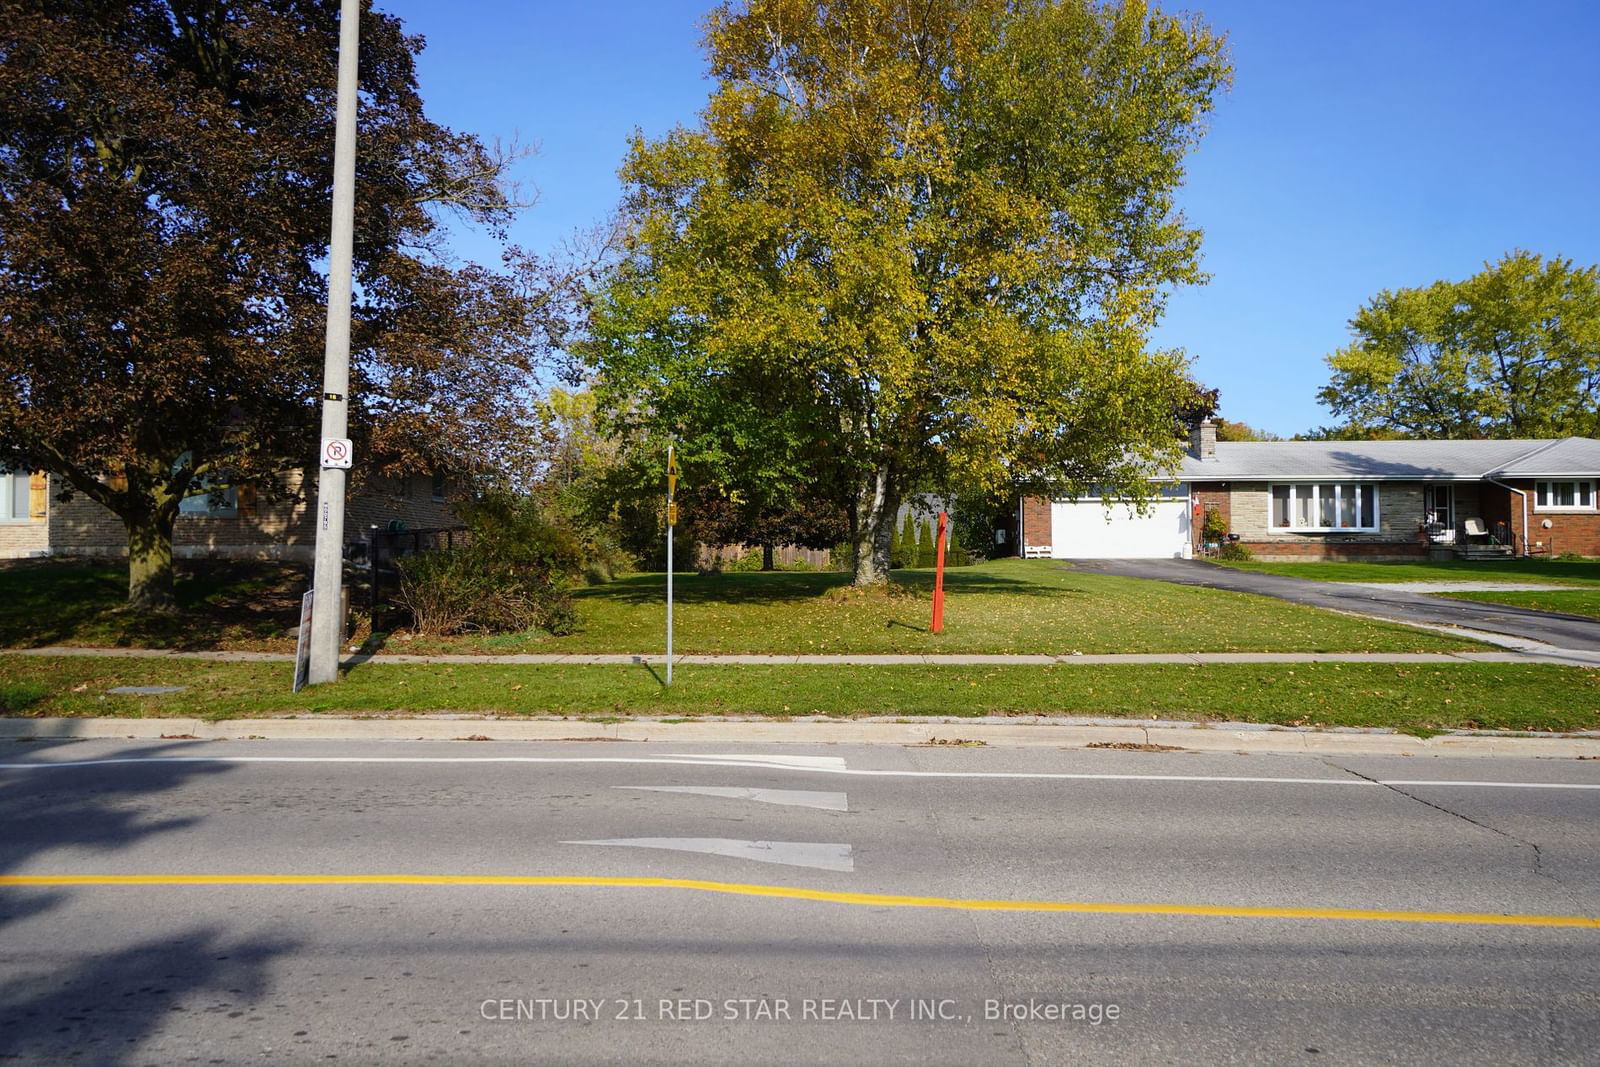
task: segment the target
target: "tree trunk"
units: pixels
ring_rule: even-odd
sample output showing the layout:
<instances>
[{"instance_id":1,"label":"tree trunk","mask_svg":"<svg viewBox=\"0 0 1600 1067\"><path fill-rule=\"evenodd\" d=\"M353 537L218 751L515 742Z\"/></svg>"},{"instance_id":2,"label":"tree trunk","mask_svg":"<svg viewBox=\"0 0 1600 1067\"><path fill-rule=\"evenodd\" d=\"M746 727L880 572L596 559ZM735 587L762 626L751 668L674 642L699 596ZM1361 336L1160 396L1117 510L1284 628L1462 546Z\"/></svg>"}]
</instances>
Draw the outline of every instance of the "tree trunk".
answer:
<instances>
[{"instance_id":1,"label":"tree trunk","mask_svg":"<svg viewBox=\"0 0 1600 1067\"><path fill-rule=\"evenodd\" d=\"M773 571L775 568L774 553L774 546L770 544L764 544L762 546L763 556L761 571Z\"/></svg>"},{"instance_id":2,"label":"tree trunk","mask_svg":"<svg viewBox=\"0 0 1600 1067\"><path fill-rule=\"evenodd\" d=\"M893 472L886 466L880 466L863 483L858 493L853 526L854 586L868 586L885 582L889 579L891 545L900 501L899 487L894 484Z\"/></svg>"},{"instance_id":3,"label":"tree trunk","mask_svg":"<svg viewBox=\"0 0 1600 1067\"><path fill-rule=\"evenodd\" d=\"M129 558L129 577L128 610L140 613L163 613L175 610L175 600L172 543L173 539L174 516L158 513L134 517L123 516L128 532Z\"/></svg>"}]
</instances>

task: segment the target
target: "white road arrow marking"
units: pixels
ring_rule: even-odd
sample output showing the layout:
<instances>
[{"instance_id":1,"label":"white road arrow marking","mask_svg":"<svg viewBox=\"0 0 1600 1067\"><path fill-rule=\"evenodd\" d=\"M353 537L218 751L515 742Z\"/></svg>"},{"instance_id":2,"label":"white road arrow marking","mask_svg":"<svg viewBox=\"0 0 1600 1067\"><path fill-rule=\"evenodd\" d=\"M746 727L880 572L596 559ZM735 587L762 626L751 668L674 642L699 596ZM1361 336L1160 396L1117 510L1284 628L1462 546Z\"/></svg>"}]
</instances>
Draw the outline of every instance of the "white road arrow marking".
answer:
<instances>
[{"instance_id":1,"label":"white road arrow marking","mask_svg":"<svg viewBox=\"0 0 1600 1067\"><path fill-rule=\"evenodd\" d=\"M634 847L703 853L759 862L852 873L854 868L850 844L836 843L757 841L716 838L676 838L664 837L570 841L560 842L565 844Z\"/></svg>"},{"instance_id":2,"label":"white road arrow marking","mask_svg":"<svg viewBox=\"0 0 1600 1067\"><path fill-rule=\"evenodd\" d=\"M742 765L752 762L759 762L781 767L818 769L845 768L847 763L843 757L759 753L745 754L693 754L685 753L677 757L688 760L704 760L731 761Z\"/></svg>"},{"instance_id":3,"label":"white road arrow marking","mask_svg":"<svg viewBox=\"0 0 1600 1067\"><path fill-rule=\"evenodd\" d=\"M839 792L762 788L679 786L617 786L612 788L710 796L788 806L796 806L835 811L847 811L847 793Z\"/></svg>"}]
</instances>

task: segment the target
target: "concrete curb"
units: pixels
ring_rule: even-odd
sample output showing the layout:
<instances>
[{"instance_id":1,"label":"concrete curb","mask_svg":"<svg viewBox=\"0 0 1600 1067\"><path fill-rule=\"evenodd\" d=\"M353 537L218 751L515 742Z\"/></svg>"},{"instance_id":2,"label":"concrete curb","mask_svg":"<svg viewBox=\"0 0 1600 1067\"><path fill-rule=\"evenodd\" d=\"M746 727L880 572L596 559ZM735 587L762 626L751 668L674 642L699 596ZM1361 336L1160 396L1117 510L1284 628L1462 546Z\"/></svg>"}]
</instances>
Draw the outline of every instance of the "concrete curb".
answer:
<instances>
[{"instance_id":1,"label":"concrete curb","mask_svg":"<svg viewBox=\"0 0 1600 1067\"><path fill-rule=\"evenodd\" d=\"M1586 666L1600 665L1600 654L1529 644L1520 644L1506 651L1469 651L1425 653L1349 652L1231 652L1080 654L844 654L801 655L733 654L692 654L675 656L676 665L781 665L804 666L855 665L884 666L1048 666L1052 665L1101 666L1165 664L1187 665L1309 663L1432 664L1491 663L1545 663ZM454 654L420 655L387 653L375 656L355 655L344 660L344 667L364 665L592 665L596 666L663 665L666 657L658 653L600 654L520 654L498 655ZM185 651L55 646L39 648L0 650L0 656L135 658L219 662L293 662L293 654L243 651Z\"/></svg>"},{"instance_id":2,"label":"concrete curb","mask_svg":"<svg viewBox=\"0 0 1600 1067\"><path fill-rule=\"evenodd\" d=\"M41 739L365 740L624 741L645 742L859 744L919 745L962 741L1002 747L1162 746L1204 752L1477 757L1600 758L1600 734L1566 734L1537 737L1454 733L1425 739L1383 731L1323 731L1242 724L1202 724L1083 721L1058 722L939 718L908 720L751 721L732 719L699 719L687 722L640 718L613 723L560 719L529 719L442 715L407 718L307 717L210 721L191 718L0 718L0 740Z\"/></svg>"}]
</instances>

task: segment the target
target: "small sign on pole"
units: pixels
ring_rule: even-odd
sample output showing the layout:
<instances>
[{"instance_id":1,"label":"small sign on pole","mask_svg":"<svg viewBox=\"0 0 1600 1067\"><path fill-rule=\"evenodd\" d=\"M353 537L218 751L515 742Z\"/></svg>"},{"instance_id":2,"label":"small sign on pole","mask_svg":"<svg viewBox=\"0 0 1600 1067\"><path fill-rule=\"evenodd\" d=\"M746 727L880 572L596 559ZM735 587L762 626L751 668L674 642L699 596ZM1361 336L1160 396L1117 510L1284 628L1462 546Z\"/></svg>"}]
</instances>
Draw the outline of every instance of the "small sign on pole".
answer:
<instances>
[{"instance_id":1,"label":"small sign on pole","mask_svg":"<svg viewBox=\"0 0 1600 1067\"><path fill-rule=\"evenodd\" d=\"M351 469L353 456L353 448L351 440L347 438L323 438L321 449L321 467L329 469Z\"/></svg>"},{"instance_id":2,"label":"small sign on pole","mask_svg":"<svg viewBox=\"0 0 1600 1067\"><path fill-rule=\"evenodd\" d=\"M936 578L933 599L933 608L931 632L937 634L942 633L943 625L944 591L943 586L945 559L949 521L947 513L941 511L938 517L936 548Z\"/></svg>"},{"instance_id":3,"label":"small sign on pole","mask_svg":"<svg viewBox=\"0 0 1600 1067\"><path fill-rule=\"evenodd\" d=\"M306 685L309 673L314 591L307 591L302 598L293 683L293 692L297 693Z\"/></svg>"}]
</instances>

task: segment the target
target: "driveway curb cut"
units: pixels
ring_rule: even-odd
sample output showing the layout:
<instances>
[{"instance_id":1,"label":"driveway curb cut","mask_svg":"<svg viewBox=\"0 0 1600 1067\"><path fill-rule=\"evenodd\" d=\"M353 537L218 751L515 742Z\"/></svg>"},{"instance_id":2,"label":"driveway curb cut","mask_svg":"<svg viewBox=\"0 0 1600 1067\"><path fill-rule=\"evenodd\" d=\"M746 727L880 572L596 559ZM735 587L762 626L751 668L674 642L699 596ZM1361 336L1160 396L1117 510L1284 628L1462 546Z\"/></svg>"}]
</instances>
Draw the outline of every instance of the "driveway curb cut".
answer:
<instances>
[{"instance_id":1,"label":"driveway curb cut","mask_svg":"<svg viewBox=\"0 0 1600 1067\"><path fill-rule=\"evenodd\" d=\"M1532 737L1447 734L1426 739L1390 732L1330 731L1224 725L1031 723L939 719L914 721L764 722L701 719L689 722L640 719L611 723L550 719L506 719L463 715L388 719L317 717L210 721L191 718L0 718L0 740L109 739L193 740L584 741L934 745L980 744L1001 747L1088 747L1161 746L1192 751L1248 753L1406 755L1463 757L1600 758L1600 735Z\"/></svg>"}]
</instances>

